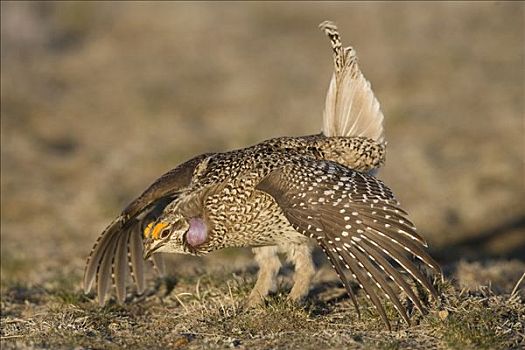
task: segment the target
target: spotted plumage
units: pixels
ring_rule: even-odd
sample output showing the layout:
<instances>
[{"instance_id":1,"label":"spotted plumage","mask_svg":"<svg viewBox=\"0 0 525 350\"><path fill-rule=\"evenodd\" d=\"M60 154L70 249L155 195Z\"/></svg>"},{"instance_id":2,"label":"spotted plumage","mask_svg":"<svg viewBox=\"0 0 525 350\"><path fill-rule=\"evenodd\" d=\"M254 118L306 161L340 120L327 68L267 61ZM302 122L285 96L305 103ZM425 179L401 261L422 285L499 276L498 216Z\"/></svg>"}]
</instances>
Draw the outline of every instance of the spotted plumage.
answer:
<instances>
[{"instance_id":1,"label":"spotted plumage","mask_svg":"<svg viewBox=\"0 0 525 350\"><path fill-rule=\"evenodd\" d=\"M330 260L357 308L358 304L346 275L348 271L362 288L386 324L390 327L380 297L390 300L401 316L409 323L407 312L398 295L401 290L423 312L422 303L401 271L405 272L434 296L438 294L411 256L438 273L440 268L424 249L426 243L418 234L388 187L372 175L385 161L385 147L381 113L368 83L359 70L354 49L342 47L336 26L323 22L322 27L329 36L333 47L335 71L328 93L324 116L323 133L309 136L275 138L250 147L223 153L213 153L197 156L163 175L132 203L109 225L96 242L87 263L84 279L84 288L88 292L96 281L99 301L102 305L113 281L119 303L125 301L127 277L133 278L140 294L144 289L144 258L152 258L161 269L160 252L199 255L227 247L254 247L255 257L260 266L259 278L249 299L252 304L260 303L275 286L275 277L279 269L278 251L284 251L296 267L295 283L290 294L290 299L299 300L306 296L314 270L311 255L312 241L318 244Z\"/></svg>"}]
</instances>

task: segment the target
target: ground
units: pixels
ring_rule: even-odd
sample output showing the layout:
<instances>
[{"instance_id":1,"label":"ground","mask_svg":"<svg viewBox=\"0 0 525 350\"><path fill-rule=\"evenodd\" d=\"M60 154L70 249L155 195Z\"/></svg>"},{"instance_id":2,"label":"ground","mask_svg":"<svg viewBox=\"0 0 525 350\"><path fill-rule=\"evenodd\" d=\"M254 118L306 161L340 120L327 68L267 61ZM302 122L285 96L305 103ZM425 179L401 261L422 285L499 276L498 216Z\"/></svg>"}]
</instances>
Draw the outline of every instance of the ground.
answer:
<instances>
[{"instance_id":1,"label":"ground","mask_svg":"<svg viewBox=\"0 0 525 350\"><path fill-rule=\"evenodd\" d=\"M1 348L226 348L384 348L493 349L522 348L525 343L524 282L518 283L525 270L524 98L524 3L221 3L98 3L84 2L32 3L1 2ZM441 302L428 305L428 315L412 314L413 326L404 325L390 309L394 329L389 333L363 298L360 320L322 254L315 255L319 270L305 305L292 305L285 300L293 275L289 265L280 273L280 292L259 309L246 309L243 303L257 275L248 249L225 250L202 258L170 257L166 278L151 277L146 295L136 296L130 288L128 302L121 306L112 302L100 309L93 296L82 294L81 279L85 260L98 234L128 202L164 171L199 153L244 147L271 137L317 133L320 129L324 98L332 68L328 42L316 25L329 18L338 24L344 41L356 47L365 76L371 81L386 117L387 163L378 176L392 188L445 271L445 281L436 280L442 294Z\"/></svg>"}]
</instances>

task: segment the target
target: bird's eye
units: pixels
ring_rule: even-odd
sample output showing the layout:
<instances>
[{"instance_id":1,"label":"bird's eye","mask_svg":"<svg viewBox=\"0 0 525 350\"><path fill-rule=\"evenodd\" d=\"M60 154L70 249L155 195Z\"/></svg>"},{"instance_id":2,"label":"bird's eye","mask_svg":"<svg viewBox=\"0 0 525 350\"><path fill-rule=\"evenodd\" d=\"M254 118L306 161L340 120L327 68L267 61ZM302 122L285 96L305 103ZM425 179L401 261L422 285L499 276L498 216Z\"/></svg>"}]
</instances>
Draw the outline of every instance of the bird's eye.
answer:
<instances>
[{"instance_id":1,"label":"bird's eye","mask_svg":"<svg viewBox=\"0 0 525 350\"><path fill-rule=\"evenodd\" d=\"M170 229L165 229L160 233L159 237L160 239L164 239L168 237L170 232Z\"/></svg>"}]
</instances>

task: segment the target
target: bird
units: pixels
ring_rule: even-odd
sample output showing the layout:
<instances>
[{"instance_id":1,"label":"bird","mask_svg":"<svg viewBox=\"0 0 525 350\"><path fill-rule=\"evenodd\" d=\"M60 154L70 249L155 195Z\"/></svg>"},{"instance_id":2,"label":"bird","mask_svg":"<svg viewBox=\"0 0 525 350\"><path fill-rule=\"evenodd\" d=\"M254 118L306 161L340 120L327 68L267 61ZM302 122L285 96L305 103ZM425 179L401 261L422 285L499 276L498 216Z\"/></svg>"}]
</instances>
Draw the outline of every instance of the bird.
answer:
<instances>
[{"instance_id":1,"label":"bird","mask_svg":"<svg viewBox=\"0 0 525 350\"><path fill-rule=\"evenodd\" d=\"M391 328L383 303L387 299L407 324L411 324L406 305L400 300L403 293L420 313L426 313L426 305L417 290L419 284L433 300L438 300L438 294L428 274L441 275L440 267L427 251L428 244L419 234L389 187L376 177L378 169L385 163L386 145L383 123L384 117L370 84L360 70L356 52L351 46L343 47L337 26L330 20L319 25L329 39L333 53L334 70L325 100L321 133L306 136L273 138L245 148L224 152L199 155L173 168L155 181L111 222L98 238L87 260L84 276L84 292L89 293L96 281L99 304L104 305L107 293L114 287L118 303L125 302L127 282L133 278L139 295L145 288L144 263L150 258L158 267L162 266L161 253L189 254L199 256L228 247L251 247L259 267L257 281L247 300L249 305L263 304L269 293L276 290L276 278L281 264L278 253L284 253L295 268L294 283L287 298L298 303L307 297L312 280L316 272L311 253L316 246L320 247L337 273L359 315L360 309L350 277L357 283L386 326Z\"/></svg>"}]
</instances>

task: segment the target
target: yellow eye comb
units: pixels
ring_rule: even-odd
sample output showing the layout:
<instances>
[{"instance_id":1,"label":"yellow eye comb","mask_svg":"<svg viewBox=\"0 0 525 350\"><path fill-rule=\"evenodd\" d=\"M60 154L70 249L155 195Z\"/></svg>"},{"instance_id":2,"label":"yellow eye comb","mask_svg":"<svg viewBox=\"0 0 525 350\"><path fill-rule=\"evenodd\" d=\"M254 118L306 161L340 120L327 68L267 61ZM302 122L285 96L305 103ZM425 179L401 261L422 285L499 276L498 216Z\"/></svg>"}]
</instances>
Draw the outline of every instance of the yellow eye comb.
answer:
<instances>
[{"instance_id":1,"label":"yellow eye comb","mask_svg":"<svg viewBox=\"0 0 525 350\"><path fill-rule=\"evenodd\" d=\"M159 235L162 230L168 226L168 223L162 221L156 224L152 222L148 224L144 231L144 237L148 238L157 239L159 238Z\"/></svg>"}]
</instances>

